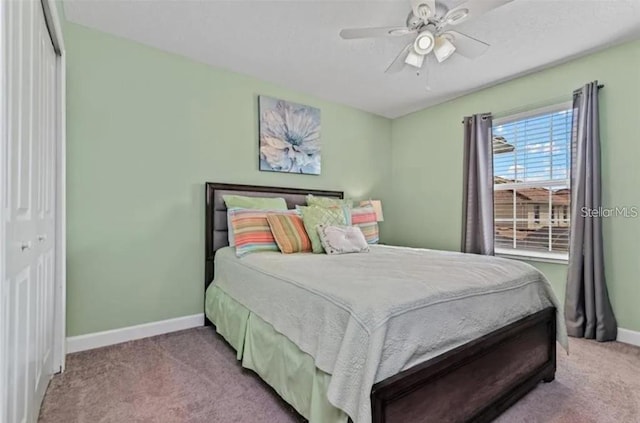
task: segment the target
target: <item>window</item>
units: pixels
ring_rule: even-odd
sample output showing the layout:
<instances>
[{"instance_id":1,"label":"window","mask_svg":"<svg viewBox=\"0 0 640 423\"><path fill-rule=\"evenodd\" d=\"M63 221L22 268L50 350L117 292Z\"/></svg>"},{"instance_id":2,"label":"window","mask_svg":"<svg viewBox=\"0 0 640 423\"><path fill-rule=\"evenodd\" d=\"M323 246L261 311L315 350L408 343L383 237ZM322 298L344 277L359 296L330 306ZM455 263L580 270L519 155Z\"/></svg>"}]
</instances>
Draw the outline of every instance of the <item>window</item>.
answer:
<instances>
[{"instance_id":1,"label":"window","mask_svg":"<svg viewBox=\"0 0 640 423\"><path fill-rule=\"evenodd\" d=\"M495 120L493 126L494 174L494 200L495 244L497 253L521 255L540 258L566 260L569 242L569 223L571 139L572 107L571 103L565 103Z\"/></svg>"}]
</instances>

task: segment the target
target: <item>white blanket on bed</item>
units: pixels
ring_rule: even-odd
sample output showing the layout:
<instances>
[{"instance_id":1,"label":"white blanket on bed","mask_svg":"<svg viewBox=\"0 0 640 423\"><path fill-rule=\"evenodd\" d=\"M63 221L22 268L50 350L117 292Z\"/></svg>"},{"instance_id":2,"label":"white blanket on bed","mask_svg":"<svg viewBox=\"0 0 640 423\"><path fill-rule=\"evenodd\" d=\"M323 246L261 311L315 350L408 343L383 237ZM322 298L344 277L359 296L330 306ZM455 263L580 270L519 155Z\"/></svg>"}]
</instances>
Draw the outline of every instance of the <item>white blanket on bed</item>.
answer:
<instances>
[{"instance_id":1,"label":"white blanket on bed","mask_svg":"<svg viewBox=\"0 0 640 423\"><path fill-rule=\"evenodd\" d=\"M431 250L381 246L373 246L370 253L340 255L260 253L237 259L233 248L227 247L218 251L215 260L215 285L263 319L313 357L318 368L332 375L328 393L329 402L344 411L357 423L371 422L370 392L373 384L395 374L551 305L560 308L548 282L538 270L523 262L485 256ZM558 341L567 349L566 325L559 312L557 317Z\"/></svg>"}]
</instances>

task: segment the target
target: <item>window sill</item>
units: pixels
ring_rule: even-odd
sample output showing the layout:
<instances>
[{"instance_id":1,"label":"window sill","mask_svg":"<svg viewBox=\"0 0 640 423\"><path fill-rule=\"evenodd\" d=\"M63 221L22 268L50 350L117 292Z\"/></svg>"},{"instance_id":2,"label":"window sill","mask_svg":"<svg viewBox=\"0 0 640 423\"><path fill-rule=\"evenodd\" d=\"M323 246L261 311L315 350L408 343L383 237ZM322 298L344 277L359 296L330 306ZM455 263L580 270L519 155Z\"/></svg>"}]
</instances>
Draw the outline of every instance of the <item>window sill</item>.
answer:
<instances>
[{"instance_id":1,"label":"window sill","mask_svg":"<svg viewBox=\"0 0 640 423\"><path fill-rule=\"evenodd\" d=\"M520 260L542 262L561 264L568 264L568 253L535 252L533 251L522 251L507 249L496 248L495 253L496 256L506 258Z\"/></svg>"}]
</instances>

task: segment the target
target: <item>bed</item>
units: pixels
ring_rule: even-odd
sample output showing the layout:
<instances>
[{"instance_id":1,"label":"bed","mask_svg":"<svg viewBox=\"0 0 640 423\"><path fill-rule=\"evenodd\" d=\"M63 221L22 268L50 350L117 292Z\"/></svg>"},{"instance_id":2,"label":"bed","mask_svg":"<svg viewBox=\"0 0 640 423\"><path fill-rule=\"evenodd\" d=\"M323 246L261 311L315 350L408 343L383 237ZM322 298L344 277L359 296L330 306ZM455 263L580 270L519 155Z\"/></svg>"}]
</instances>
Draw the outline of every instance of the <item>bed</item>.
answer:
<instances>
[{"instance_id":1,"label":"bed","mask_svg":"<svg viewBox=\"0 0 640 423\"><path fill-rule=\"evenodd\" d=\"M312 422L443 422L490 421L542 381L554 380L557 328L556 302L546 281L527 265L508 260L427 250L374 246L370 253L339 256L262 253L237 259L227 241L227 218L223 195L232 194L286 198L289 208L304 204L306 194L342 198L342 192L206 183L205 308L207 319L237 352L243 366L254 370L302 415ZM430 278L441 282L424 284L422 274L447 275Z\"/></svg>"}]
</instances>

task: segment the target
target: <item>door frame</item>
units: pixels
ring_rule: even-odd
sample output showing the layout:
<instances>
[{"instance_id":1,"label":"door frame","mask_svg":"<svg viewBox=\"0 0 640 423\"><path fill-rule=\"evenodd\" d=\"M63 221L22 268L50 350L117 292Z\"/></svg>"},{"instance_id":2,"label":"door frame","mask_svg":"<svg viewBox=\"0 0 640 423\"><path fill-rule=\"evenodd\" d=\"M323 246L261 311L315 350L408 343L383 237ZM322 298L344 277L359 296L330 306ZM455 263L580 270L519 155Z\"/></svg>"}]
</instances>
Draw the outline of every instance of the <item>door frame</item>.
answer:
<instances>
[{"instance_id":1,"label":"door frame","mask_svg":"<svg viewBox=\"0 0 640 423\"><path fill-rule=\"evenodd\" d=\"M56 145L56 227L55 232L56 244L54 248L55 252L54 326L53 369L55 373L65 371L66 343L66 57L61 22L55 0L40 0L44 11L45 18L54 47L57 54L56 67L56 91L58 98Z\"/></svg>"}]
</instances>

